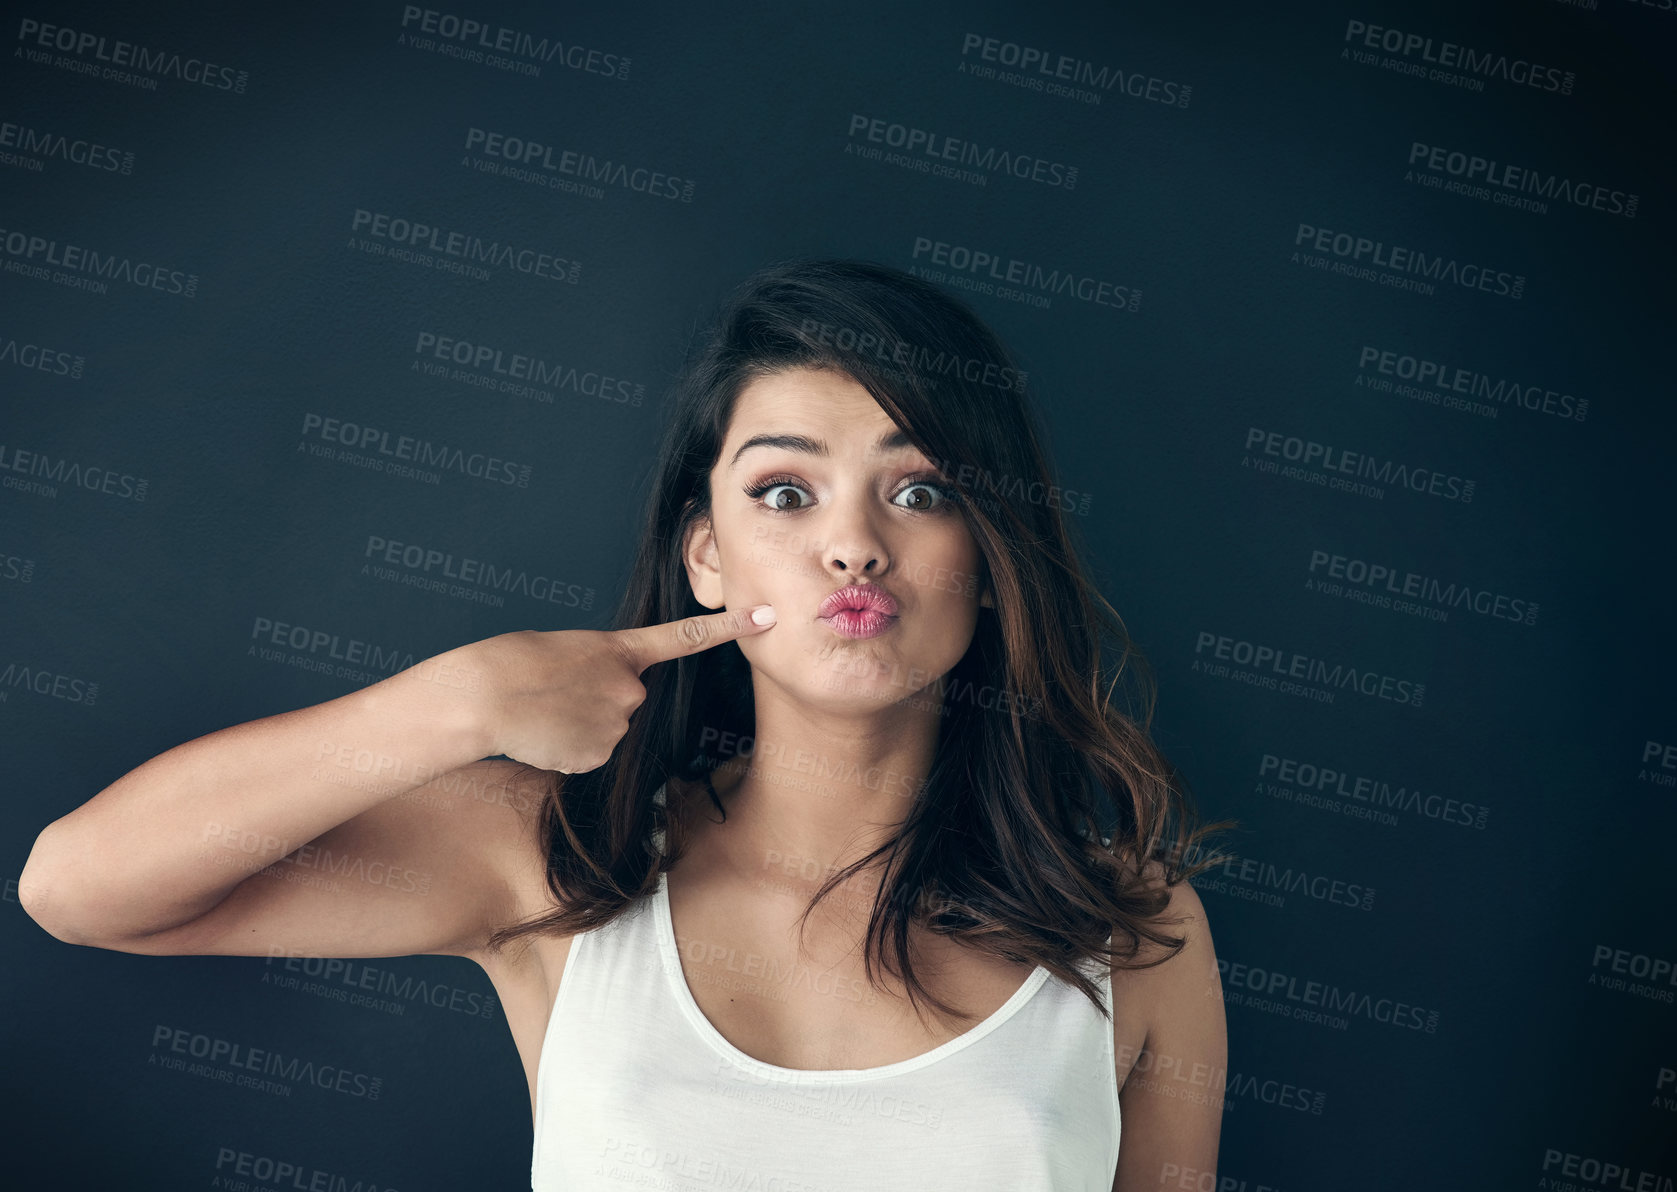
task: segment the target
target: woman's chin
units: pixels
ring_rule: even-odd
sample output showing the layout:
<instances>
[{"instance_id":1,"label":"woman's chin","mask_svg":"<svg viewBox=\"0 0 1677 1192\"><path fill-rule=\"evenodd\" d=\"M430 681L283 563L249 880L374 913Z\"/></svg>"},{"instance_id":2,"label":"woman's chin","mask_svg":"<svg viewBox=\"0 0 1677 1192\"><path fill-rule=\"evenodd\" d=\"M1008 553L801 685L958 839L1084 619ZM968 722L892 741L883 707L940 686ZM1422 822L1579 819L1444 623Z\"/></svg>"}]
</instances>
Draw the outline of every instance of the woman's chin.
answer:
<instances>
[{"instance_id":1,"label":"woman's chin","mask_svg":"<svg viewBox=\"0 0 1677 1192\"><path fill-rule=\"evenodd\" d=\"M789 667L801 667L801 673L792 674L788 666L769 659L757 659L751 664L783 692L814 710L862 715L875 714L886 709L940 711L942 693L935 677L943 672L912 664L896 656L896 651L862 640L828 642L825 648L793 660Z\"/></svg>"},{"instance_id":2,"label":"woman's chin","mask_svg":"<svg viewBox=\"0 0 1677 1192\"><path fill-rule=\"evenodd\" d=\"M930 693L905 686L902 682L893 680L888 668L881 668L883 673L877 676L859 675L848 670L827 673L806 696L812 706L838 711L871 714L901 706L906 702L913 707L935 710L937 706Z\"/></svg>"}]
</instances>

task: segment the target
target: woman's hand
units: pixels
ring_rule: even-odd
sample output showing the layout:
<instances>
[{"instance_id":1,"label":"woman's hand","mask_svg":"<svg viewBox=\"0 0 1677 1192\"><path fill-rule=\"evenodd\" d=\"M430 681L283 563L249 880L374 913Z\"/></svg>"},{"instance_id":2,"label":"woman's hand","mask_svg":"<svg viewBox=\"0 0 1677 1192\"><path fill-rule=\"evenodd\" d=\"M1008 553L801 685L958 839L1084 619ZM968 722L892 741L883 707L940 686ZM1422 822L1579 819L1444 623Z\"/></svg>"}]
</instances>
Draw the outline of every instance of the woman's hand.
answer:
<instances>
[{"instance_id":1,"label":"woman's hand","mask_svg":"<svg viewBox=\"0 0 1677 1192\"><path fill-rule=\"evenodd\" d=\"M649 665L700 651L773 626L773 608L763 605L698 615L663 624L623 630L517 631L485 639L470 647L488 676L490 732L495 753L543 770L580 774L603 765L627 731L630 717L647 695L639 676ZM759 609L770 619L762 625L751 618Z\"/></svg>"}]
</instances>

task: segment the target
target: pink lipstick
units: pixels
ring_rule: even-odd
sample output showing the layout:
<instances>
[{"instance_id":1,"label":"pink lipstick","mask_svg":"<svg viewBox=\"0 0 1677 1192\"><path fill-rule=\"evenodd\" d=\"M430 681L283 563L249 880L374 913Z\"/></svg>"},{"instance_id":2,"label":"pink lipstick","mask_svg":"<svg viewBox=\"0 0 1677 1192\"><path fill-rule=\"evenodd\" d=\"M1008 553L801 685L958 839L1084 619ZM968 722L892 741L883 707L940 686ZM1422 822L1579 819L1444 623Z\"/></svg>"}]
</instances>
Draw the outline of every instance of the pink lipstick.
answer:
<instances>
[{"instance_id":1,"label":"pink lipstick","mask_svg":"<svg viewBox=\"0 0 1677 1192\"><path fill-rule=\"evenodd\" d=\"M818 617L842 636L858 639L876 636L897 622L898 605L889 593L870 583L866 584L848 584L829 595L821 604Z\"/></svg>"}]
</instances>

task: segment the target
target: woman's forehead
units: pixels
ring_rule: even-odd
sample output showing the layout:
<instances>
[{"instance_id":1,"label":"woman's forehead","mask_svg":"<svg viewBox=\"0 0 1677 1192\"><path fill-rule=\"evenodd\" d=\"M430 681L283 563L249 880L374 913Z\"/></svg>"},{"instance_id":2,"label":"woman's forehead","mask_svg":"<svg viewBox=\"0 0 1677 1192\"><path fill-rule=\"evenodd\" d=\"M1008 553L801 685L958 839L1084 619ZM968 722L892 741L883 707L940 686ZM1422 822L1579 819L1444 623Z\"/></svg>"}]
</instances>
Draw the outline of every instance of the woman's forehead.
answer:
<instances>
[{"instance_id":1,"label":"woman's forehead","mask_svg":"<svg viewBox=\"0 0 1677 1192\"><path fill-rule=\"evenodd\" d=\"M915 451L913 443L862 385L846 375L804 369L755 378L743 388L733 408L723 448L723 461L729 460L748 439L768 437L788 439L802 438L818 445L813 454L826 454L844 447L861 447L865 453ZM803 449L789 441L780 445Z\"/></svg>"}]
</instances>

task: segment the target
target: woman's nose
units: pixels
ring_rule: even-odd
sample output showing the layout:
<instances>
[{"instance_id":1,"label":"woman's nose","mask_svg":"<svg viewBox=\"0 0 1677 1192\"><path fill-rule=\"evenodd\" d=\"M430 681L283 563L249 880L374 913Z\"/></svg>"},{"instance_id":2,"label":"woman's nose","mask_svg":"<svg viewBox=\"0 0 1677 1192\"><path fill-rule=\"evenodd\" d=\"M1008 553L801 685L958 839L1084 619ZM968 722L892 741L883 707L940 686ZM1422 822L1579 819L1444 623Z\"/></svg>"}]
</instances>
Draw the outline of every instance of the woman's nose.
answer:
<instances>
[{"instance_id":1,"label":"woman's nose","mask_svg":"<svg viewBox=\"0 0 1677 1192\"><path fill-rule=\"evenodd\" d=\"M872 524L866 510L853 510L836 515L829 527L830 543L824 550L825 564L831 570L843 573L876 574L887 566L888 558L884 543Z\"/></svg>"}]
</instances>

